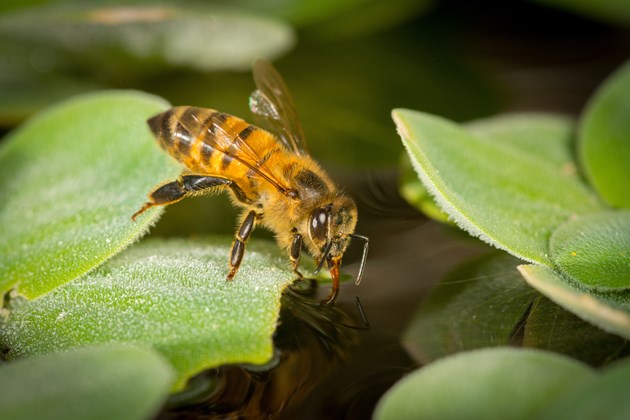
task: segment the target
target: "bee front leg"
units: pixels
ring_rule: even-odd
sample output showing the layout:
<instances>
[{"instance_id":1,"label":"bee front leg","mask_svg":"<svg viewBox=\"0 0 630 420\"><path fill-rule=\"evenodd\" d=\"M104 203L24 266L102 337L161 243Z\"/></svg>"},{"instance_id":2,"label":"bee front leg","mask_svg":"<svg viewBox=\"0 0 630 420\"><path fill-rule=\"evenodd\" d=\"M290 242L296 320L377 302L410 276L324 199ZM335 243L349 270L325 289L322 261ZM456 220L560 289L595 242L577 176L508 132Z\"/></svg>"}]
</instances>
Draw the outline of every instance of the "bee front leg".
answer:
<instances>
[{"instance_id":1,"label":"bee front leg","mask_svg":"<svg viewBox=\"0 0 630 420\"><path fill-rule=\"evenodd\" d=\"M253 230L257 216L256 212L252 210L246 215L235 236L235 240L232 245L229 263L230 270L227 277L227 280L231 280L237 272L240 266L244 253L245 247L245 243Z\"/></svg>"},{"instance_id":2,"label":"bee front leg","mask_svg":"<svg viewBox=\"0 0 630 420\"><path fill-rule=\"evenodd\" d=\"M302 273L299 270L299 265L302 247L303 240L301 235L294 229L293 233L294 233L292 242L290 248L290 254L289 254L293 269L293 272L297 275L299 279L302 279L303 277Z\"/></svg>"},{"instance_id":3,"label":"bee front leg","mask_svg":"<svg viewBox=\"0 0 630 420\"><path fill-rule=\"evenodd\" d=\"M226 178L213 176L191 175L183 175L175 181L164 184L152 191L149 195L150 201L146 202L141 209L132 215L132 220L148 209L154 206L168 205L179 201L188 196L201 191L222 186L228 186L232 187L233 181Z\"/></svg>"}]
</instances>

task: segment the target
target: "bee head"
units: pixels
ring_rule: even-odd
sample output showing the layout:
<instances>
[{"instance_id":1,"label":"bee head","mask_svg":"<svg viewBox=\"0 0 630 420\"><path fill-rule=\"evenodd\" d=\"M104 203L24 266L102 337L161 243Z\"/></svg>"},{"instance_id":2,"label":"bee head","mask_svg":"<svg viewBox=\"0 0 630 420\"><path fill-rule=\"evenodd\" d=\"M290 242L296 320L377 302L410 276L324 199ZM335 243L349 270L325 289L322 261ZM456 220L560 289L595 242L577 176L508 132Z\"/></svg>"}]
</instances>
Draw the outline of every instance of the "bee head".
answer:
<instances>
[{"instance_id":1,"label":"bee head","mask_svg":"<svg viewBox=\"0 0 630 420\"><path fill-rule=\"evenodd\" d=\"M319 262L314 274L318 273L324 264L327 263L333 283L333 288L329 296L324 303L331 304L335 301L339 287L340 266L342 258L352 238L359 239L365 243L358 274L354 283L358 285L361 281L366 261L369 244L369 239L362 235L354 234L358 214L356 205L350 197L343 195L336 195L328 205L317 208L311 212L308 222L308 234L310 241L309 246L313 255Z\"/></svg>"},{"instance_id":2,"label":"bee head","mask_svg":"<svg viewBox=\"0 0 630 420\"><path fill-rule=\"evenodd\" d=\"M312 211L309 218L308 229L308 235L317 251L314 256L321 260L322 258L333 259L340 259L348 246L350 239L349 235L353 234L357 220L357 209L353 200L349 197L345 195L337 195L327 204Z\"/></svg>"}]
</instances>

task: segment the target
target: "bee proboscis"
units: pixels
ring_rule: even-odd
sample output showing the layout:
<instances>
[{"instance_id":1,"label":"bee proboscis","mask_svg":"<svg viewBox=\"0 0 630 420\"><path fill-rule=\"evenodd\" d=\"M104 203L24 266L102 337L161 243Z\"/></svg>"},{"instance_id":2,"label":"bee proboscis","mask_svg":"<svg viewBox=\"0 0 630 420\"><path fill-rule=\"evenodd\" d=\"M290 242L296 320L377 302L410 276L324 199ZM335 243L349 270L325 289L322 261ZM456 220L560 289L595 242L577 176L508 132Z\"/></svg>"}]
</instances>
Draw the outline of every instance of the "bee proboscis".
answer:
<instances>
[{"instance_id":1,"label":"bee proboscis","mask_svg":"<svg viewBox=\"0 0 630 420\"><path fill-rule=\"evenodd\" d=\"M254 63L254 78L257 88L250 97L250 109L259 126L252 125L237 117L211 109L188 106L177 106L149 119L148 125L163 149L182 164L185 168L177 180L160 185L149 194L149 200L133 215L132 220L150 207L172 204L188 196L227 191L234 205L243 209L230 254L227 279L231 280L237 272L243 257L247 240L256 225L265 227L273 232L279 245L287 251L294 271L301 278L299 263L303 246L318 262L317 273L326 262L332 276L332 289L324 302L331 305L337 298L339 287L339 270L342 258L351 238L364 240L363 254L356 283L360 282L364 269L368 248L368 238L354 233L358 215L354 200L337 187L326 173L310 156L306 150L303 132L288 88L277 70L267 60L259 59Z\"/></svg>"}]
</instances>

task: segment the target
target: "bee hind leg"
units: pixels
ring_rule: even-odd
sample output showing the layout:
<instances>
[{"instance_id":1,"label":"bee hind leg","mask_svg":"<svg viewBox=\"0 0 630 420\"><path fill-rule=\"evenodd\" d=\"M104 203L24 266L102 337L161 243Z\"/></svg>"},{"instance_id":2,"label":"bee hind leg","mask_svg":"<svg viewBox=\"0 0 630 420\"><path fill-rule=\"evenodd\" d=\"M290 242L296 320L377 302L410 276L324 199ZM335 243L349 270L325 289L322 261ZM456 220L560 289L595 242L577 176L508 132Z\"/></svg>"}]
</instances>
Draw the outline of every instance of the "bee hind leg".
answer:
<instances>
[{"instance_id":1,"label":"bee hind leg","mask_svg":"<svg viewBox=\"0 0 630 420\"><path fill-rule=\"evenodd\" d=\"M232 245L229 262L229 266L230 270L227 276L227 280L231 280L237 272L240 266L245 250L245 243L249 237L255 226L255 222L258 217L257 213L252 209L244 218L235 236L235 240Z\"/></svg>"},{"instance_id":2,"label":"bee hind leg","mask_svg":"<svg viewBox=\"0 0 630 420\"><path fill-rule=\"evenodd\" d=\"M149 195L150 201L146 202L137 212L132 215L132 220L135 220L141 214L148 209L155 206L160 206L172 204L181 200L187 196L209 189L224 186L230 186L234 182L226 178L213 176L191 175L182 175L176 180L162 185L153 190Z\"/></svg>"}]
</instances>

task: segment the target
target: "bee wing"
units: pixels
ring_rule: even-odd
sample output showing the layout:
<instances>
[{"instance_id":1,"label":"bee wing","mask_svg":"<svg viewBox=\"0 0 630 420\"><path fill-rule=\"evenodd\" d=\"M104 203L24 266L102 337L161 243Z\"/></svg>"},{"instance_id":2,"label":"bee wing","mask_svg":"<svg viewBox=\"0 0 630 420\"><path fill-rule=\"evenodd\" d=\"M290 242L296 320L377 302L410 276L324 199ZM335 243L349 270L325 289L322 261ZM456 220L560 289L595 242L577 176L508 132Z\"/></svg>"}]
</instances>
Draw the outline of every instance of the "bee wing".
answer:
<instances>
[{"instance_id":1,"label":"bee wing","mask_svg":"<svg viewBox=\"0 0 630 420\"><path fill-rule=\"evenodd\" d=\"M229 158L242 164L249 168L255 176L258 176L271 184L282 193L286 193L290 188L286 185L278 178L270 167L266 165L261 156L243 139L236 135L231 134L223 128L223 123L227 117L235 118L227 114L219 113L213 113L210 117L211 123L206 122L205 129L207 135L204 138L203 142L214 150ZM187 131L193 132L203 123L195 113L184 114L179 121Z\"/></svg>"},{"instance_id":2,"label":"bee wing","mask_svg":"<svg viewBox=\"0 0 630 420\"><path fill-rule=\"evenodd\" d=\"M293 99L283 78L271 63L259 57L254 64L253 71L254 80L257 88L251 95L249 101L249 106L257 124L276 135L288 150L298 155L304 155L308 154L306 146L304 133L294 105Z\"/></svg>"}]
</instances>

